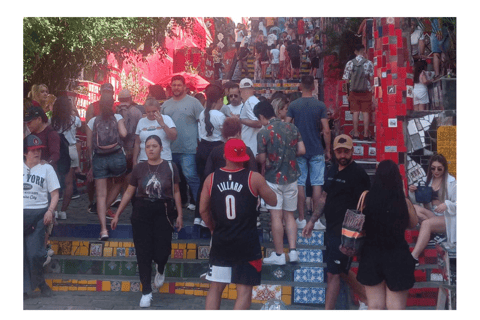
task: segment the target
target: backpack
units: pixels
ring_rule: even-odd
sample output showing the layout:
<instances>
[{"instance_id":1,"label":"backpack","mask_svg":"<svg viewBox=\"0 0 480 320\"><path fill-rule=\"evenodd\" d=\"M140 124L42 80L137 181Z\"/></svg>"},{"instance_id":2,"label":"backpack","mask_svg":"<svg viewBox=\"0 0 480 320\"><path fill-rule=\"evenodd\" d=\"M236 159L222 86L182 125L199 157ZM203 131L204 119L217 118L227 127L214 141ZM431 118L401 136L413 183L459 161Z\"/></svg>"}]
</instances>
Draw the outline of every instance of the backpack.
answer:
<instances>
[{"instance_id":1,"label":"backpack","mask_svg":"<svg viewBox=\"0 0 480 320\"><path fill-rule=\"evenodd\" d=\"M352 75L351 73L350 81L351 79L350 86L350 91L355 92L366 92L368 91L368 87L367 82L365 75L365 71L363 65L363 64L368 60L364 58L359 62L358 60L354 59L352 60L353 64Z\"/></svg>"},{"instance_id":2,"label":"backpack","mask_svg":"<svg viewBox=\"0 0 480 320\"><path fill-rule=\"evenodd\" d=\"M118 130L118 124L116 119L114 115L104 119L101 115L95 118L93 126L93 144L95 153L104 155L113 153L117 151L122 148L122 144Z\"/></svg>"},{"instance_id":3,"label":"backpack","mask_svg":"<svg viewBox=\"0 0 480 320\"><path fill-rule=\"evenodd\" d=\"M60 157L58 161L57 162L57 168L60 174L65 174L70 170L71 164L71 158L69 154L69 143L67 139L65 137L63 133L59 133L60 141Z\"/></svg>"}]
</instances>

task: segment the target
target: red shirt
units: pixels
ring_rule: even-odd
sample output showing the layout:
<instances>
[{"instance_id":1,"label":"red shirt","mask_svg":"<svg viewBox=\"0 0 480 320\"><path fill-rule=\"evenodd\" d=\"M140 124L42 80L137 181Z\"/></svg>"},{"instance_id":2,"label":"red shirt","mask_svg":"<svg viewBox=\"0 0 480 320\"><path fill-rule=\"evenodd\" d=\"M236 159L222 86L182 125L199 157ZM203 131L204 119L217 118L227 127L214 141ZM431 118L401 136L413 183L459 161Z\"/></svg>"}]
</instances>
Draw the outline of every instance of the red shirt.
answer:
<instances>
[{"instance_id":1,"label":"red shirt","mask_svg":"<svg viewBox=\"0 0 480 320\"><path fill-rule=\"evenodd\" d=\"M303 35L305 32L304 27L305 23L303 19L299 19L299 21L297 23L298 33L299 35Z\"/></svg>"}]
</instances>

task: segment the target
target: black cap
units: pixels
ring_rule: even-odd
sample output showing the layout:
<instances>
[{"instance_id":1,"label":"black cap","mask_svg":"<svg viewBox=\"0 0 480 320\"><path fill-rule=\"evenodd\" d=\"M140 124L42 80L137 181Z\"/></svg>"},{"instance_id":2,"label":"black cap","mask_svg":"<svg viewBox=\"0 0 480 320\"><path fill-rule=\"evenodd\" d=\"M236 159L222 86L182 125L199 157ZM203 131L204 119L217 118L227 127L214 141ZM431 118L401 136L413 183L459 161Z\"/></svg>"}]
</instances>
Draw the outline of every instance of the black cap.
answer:
<instances>
[{"instance_id":1,"label":"black cap","mask_svg":"<svg viewBox=\"0 0 480 320\"><path fill-rule=\"evenodd\" d=\"M24 114L24 122L29 122L33 120L38 117L42 117L42 121L47 123L48 119L45 113L41 107L39 106L32 106L27 109L26 110Z\"/></svg>"}]
</instances>

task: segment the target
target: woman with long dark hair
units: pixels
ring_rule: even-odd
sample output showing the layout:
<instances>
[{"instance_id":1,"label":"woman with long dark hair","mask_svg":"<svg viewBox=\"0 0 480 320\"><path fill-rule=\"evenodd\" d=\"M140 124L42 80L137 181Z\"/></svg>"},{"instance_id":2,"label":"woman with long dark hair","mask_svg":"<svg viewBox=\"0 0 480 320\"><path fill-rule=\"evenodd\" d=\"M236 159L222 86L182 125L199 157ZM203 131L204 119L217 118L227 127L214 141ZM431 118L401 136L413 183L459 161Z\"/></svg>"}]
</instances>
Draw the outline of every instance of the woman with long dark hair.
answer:
<instances>
[{"instance_id":1,"label":"woman with long dark hair","mask_svg":"<svg viewBox=\"0 0 480 320\"><path fill-rule=\"evenodd\" d=\"M76 143L76 129L81 126L81 120L75 113L73 105L67 96L59 96L56 100L53 106L51 125L58 134L64 136L69 145L68 151L71 160L69 169L65 168L67 170L58 170L65 171L60 173L64 179L63 183L64 191L61 209L60 212L54 212L57 219L67 219L66 211L70 203L73 192L73 185L75 174L75 170L79 165L79 158Z\"/></svg>"},{"instance_id":2,"label":"woman with long dark hair","mask_svg":"<svg viewBox=\"0 0 480 320\"><path fill-rule=\"evenodd\" d=\"M171 249L172 232L176 226L178 232L183 226L183 217L179 186L179 174L176 166L173 162L165 161L161 158L162 140L155 134L147 138L145 144L145 151L149 160L138 163L133 169L129 184L123 195L120 205L111 223L112 231L117 227L119 217L135 194L136 199L133 205L131 220L133 237L143 294L140 303L140 307L149 307L152 299L151 274L152 270L152 260L158 265L154 283L158 289L162 286L165 278L164 271ZM178 216L174 222L168 213L176 208Z\"/></svg>"},{"instance_id":3,"label":"woman with long dark hair","mask_svg":"<svg viewBox=\"0 0 480 320\"><path fill-rule=\"evenodd\" d=\"M417 220L413 208L409 211L401 177L397 164L390 160L383 160L378 166L372 186L365 198L365 207L363 211L365 215L364 229L366 233L365 243L361 251L357 279L365 288L369 309L405 309L408 296L408 290L413 287L415 280L414 274L415 262L410 253L408 244L404 237L405 229L415 227Z\"/></svg>"},{"instance_id":4,"label":"woman with long dark hair","mask_svg":"<svg viewBox=\"0 0 480 320\"><path fill-rule=\"evenodd\" d=\"M123 117L119 114L114 114L113 109L114 99L110 96L102 96L99 103L100 107L100 115L92 118L87 125L87 145L89 152L89 157L91 164L88 175L88 179L94 178L95 182L97 201L97 211L100 222L101 229L100 234L100 240L107 241L109 237L106 225L106 217L107 205L111 204L117 196L119 192L123 182L120 178L126 173L126 159L122 144L121 138L126 137L127 133ZM107 190L107 179L113 178L112 186Z\"/></svg>"},{"instance_id":5,"label":"woman with long dark hair","mask_svg":"<svg viewBox=\"0 0 480 320\"><path fill-rule=\"evenodd\" d=\"M199 199L199 195L200 195L204 179L204 171L207 160L210 153L214 148L222 143L222 136L221 131L226 117L223 113L219 111L223 105L224 90L219 86L215 85L210 85L206 87L205 92L206 97L205 110L200 113L199 118L199 134L200 142L199 142L195 159L196 163L197 173L201 181L201 185L198 191L197 202ZM197 203L195 211L195 223L197 224L201 223L201 220Z\"/></svg>"},{"instance_id":6,"label":"woman with long dark hair","mask_svg":"<svg viewBox=\"0 0 480 320\"><path fill-rule=\"evenodd\" d=\"M429 161L426 185L431 187L433 191L432 196L432 200L430 203L418 204L414 204L416 211L421 223L419 235L418 239L412 252L413 257L418 260L418 258L428 244L432 233L447 233L447 237L452 244L456 242L456 179L448 173L448 163L446 159L443 155L439 154L431 157ZM414 203L415 197L414 193L418 186L412 184L409 188L409 195Z\"/></svg>"}]
</instances>

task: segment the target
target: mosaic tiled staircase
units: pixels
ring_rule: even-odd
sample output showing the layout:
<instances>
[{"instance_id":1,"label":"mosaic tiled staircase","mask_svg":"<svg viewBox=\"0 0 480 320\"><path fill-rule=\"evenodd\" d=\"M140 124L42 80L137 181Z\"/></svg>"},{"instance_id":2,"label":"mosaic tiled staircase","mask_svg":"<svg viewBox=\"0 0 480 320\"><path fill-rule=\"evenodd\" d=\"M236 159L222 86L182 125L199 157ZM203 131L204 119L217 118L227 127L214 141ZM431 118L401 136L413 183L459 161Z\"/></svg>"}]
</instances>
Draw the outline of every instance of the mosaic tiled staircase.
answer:
<instances>
[{"instance_id":1,"label":"mosaic tiled staircase","mask_svg":"<svg viewBox=\"0 0 480 320\"><path fill-rule=\"evenodd\" d=\"M124 291L137 292L141 291L130 225L119 225L117 230L111 232L111 241L101 242L96 239L99 231L99 225L60 224L55 228L51 238L52 249L56 252L51 262L46 268L47 283L56 291ZM303 238L299 229L297 247L299 254L299 263L288 263L284 266L262 265L262 284L254 288L252 295L253 303L263 303L272 298L281 299L286 305L295 304L315 305L322 309L325 302L326 278L323 256L325 248L323 231L314 231L311 239ZM209 283L199 277L208 270L209 232L196 226L187 226L179 233L174 233L171 256L167 264L165 284L156 290L163 293L203 296L208 293ZM421 266L414 272L417 282L410 292L408 308L431 309L436 305L439 286L442 282L442 274L437 265L437 252L435 248L428 247L420 258ZM358 298L350 294L346 286L342 284L342 291L337 303L337 309L353 309L358 303ZM269 256L273 249L269 226L258 230L264 256ZM236 285L228 285L223 294L224 299L236 299ZM406 237L409 243L414 243L419 231L406 231ZM358 265L355 259L351 269L356 272Z\"/></svg>"},{"instance_id":2,"label":"mosaic tiled staircase","mask_svg":"<svg viewBox=\"0 0 480 320\"><path fill-rule=\"evenodd\" d=\"M254 76L254 64L255 60L254 57L251 57L247 59L247 63L248 73L242 72L242 74L241 78L247 77L253 80ZM303 55L301 60L300 75L301 76L310 74L309 62L305 59L308 58L304 55ZM271 69L268 65L265 78L269 80L272 79L271 74Z\"/></svg>"}]
</instances>

